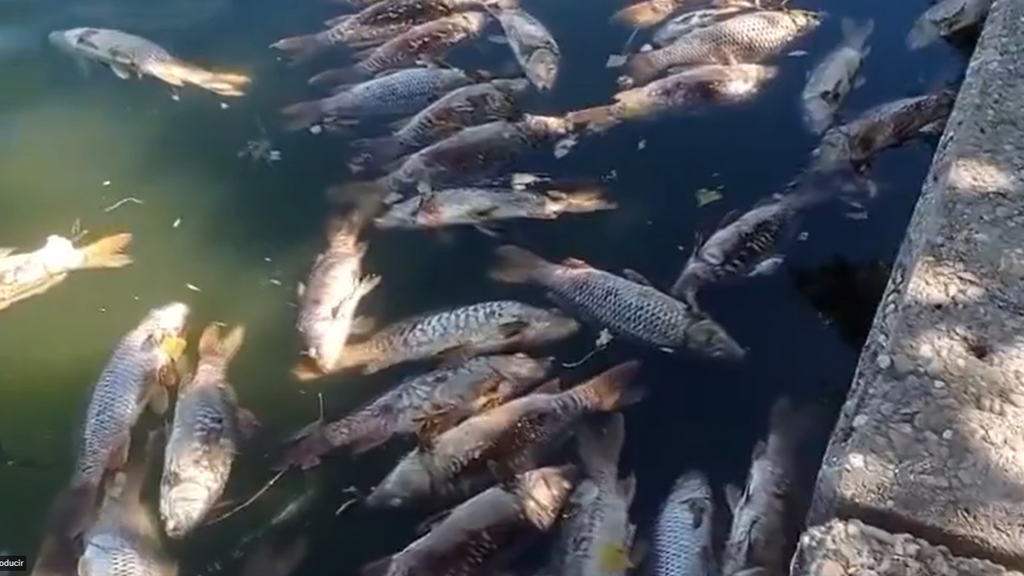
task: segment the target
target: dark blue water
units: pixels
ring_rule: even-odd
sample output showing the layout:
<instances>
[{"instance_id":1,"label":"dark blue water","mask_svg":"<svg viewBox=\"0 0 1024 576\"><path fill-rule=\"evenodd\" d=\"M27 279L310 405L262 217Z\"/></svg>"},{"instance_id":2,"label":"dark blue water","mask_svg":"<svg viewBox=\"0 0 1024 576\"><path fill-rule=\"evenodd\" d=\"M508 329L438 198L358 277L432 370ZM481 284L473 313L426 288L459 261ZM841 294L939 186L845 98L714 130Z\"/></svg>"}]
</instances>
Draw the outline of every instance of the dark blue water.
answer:
<instances>
[{"instance_id":1,"label":"dark blue water","mask_svg":"<svg viewBox=\"0 0 1024 576\"><path fill-rule=\"evenodd\" d=\"M25 491L23 497L3 500L4 518L39 513L66 476L78 408L111 343L146 308L171 298L187 299L199 318L244 321L253 328L233 374L241 396L265 421L265 433L242 460L230 491L241 500L270 476L262 454L274 448L276 439L316 416L315 391L301 391L286 376L298 346L287 301L323 241L324 188L347 179L345 141L303 133L283 134L275 128L278 107L314 96L304 81L315 72L345 62L343 53L292 69L276 61L267 45L281 37L311 32L341 10L310 0L249 0L224 3L204 16L194 2L165 2L156 17L126 1L111 4L26 6L27 2L0 4L0 25L34 30L89 25L119 27L146 35L186 57L250 69L257 80L252 94L222 110L212 96L189 93L178 103L153 84L125 83L103 72L81 77L67 59L41 46L16 49L3 69L4 85L19 87L0 94L0 141L42 134L0 180L0 222L19 234L1 244L29 241L79 216L87 196L96 221L145 231L141 270L119 280L96 280L137 300L70 332L57 384L37 368L48 356L29 352L8 374L26 384L2 396L5 404L31 407L19 425L0 423L0 435L10 451L46 453L41 470L0 471L0 487ZM617 344L573 373L592 374L608 363L630 357L645 358L643 377L654 390L648 401L628 411L625 465L639 476L636 516L643 524L676 475L691 467L705 469L717 485L744 482L751 446L765 430L769 405L782 394L836 409L849 382L879 282L861 288L821 269L837 257L867 270L892 259L902 238L932 155L926 144L884 153L872 171L882 189L865 220L849 219L840 205L820 208L805 221L805 238L790 250L786 266L776 276L704 291L703 304L751 353L742 365L725 365L688 357L669 357ZM709 234L725 216L779 190L803 168L816 142L799 124L798 96L810 67L839 41L839 17L874 18L873 50L862 70L868 83L847 98L846 114L930 89L964 66L964 56L945 46L909 54L903 37L926 0L801 3L830 15L820 30L795 46L810 55L780 58L781 74L754 102L691 116L633 125L584 141L567 157L557 161L547 149L522 159L515 171L549 173L561 178L605 179L620 207L616 212L505 226L500 241L519 244L553 260L573 256L610 271L633 267L661 287L673 281L698 231ZM485 275L497 240L461 229L446 239L413 232L371 233L368 267L385 279L366 307L384 322L429 309L504 297L544 304L543 294L528 287L495 286ZM301 573L352 574L362 563L397 550L410 539L414 516L332 512L347 486L371 487L402 452L397 448L353 461L333 460L320 480L324 498L310 518L313 552ZM608 54L618 52L630 32L607 23L619 1L524 0L524 7L548 25L563 49L562 70L554 92L531 99L530 112L552 114L606 102L614 92L615 72L604 67ZM189 575L228 553L242 536L263 525L276 506L303 489L303 479L291 477L256 504L177 549ZM48 300L53 310L26 311L4 328L3 341L37 352L54 328L72 323L75 311L113 304L114 298L85 280ZM364 380L346 379L323 386L329 416L354 407L398 377L391 373ZM257 133L260 117L285 159L270 169L247 165L234 152ZM482 42L452 55L451 63L505 67L510 60L505 47ZM97 214L100 200L149 193L147 204L134 213ZM0 547L33 550L39 532L0 525ZM586 355L595 333L558 349L562 362ZM115 195L97 187L111 170L133 184ZM696 190L721 186L724 199L698 208ZM47 431L31 442L16 437L32 425ZM808 298L807 277L829 287ZM183 217L183 232L171 232L170 221ZM203 287L199 294L181 288L187 280ZM64 194L47 197L58 177ZM80 160L56 171L59 160Z\"/></svg>"}]
</instances>

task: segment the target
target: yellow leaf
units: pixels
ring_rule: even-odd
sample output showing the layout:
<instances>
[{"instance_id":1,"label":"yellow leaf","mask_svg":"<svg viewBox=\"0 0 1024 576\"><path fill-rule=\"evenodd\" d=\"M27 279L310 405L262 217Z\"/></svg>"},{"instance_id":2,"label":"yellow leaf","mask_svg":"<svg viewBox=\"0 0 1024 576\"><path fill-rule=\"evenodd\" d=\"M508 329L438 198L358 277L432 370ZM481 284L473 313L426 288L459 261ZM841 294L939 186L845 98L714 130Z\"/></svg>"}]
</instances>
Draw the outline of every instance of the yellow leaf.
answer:
<instances>
[{"instance_id":1,"label":"yellow leaf","mask_svg":"<svg viewBox=\"0 0 1024 576\"><path fill-rule=\"evenodd\" d=\"M187 346L187 342L184 338L171 336L163 339L160 345L160 349L172 359L180 358L183 354Z\"/></svg>"},{"instance_id":2,"label":"yellow leaf","mask_svg":"<svg viewBox=\"0 0 1024 576\"><path fill-rule=\"evenodd\" d=\"M608 543L601 546L599 550L599 561L602 571L609 572L621 572L633 567L632 563L629 556L629 552L623 544L615 543Z\"/></svg>"}]
</instances>

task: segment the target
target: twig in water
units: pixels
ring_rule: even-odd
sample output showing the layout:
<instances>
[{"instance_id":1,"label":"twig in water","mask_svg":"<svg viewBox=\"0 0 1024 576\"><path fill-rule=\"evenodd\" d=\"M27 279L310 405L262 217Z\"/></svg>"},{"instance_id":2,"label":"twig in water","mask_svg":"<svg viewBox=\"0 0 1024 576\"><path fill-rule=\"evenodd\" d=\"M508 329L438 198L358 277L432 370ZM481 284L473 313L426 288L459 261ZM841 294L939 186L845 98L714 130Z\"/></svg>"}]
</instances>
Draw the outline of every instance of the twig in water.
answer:
<instances>
[{"instance_id":1,"label":"twig in water","mask_svg":"<svg viewBox=\"0 0 1024 576\"><path fill-rule=\"evenodd\" d=\"M350 486L342 490L343 493L355 494L356 495L345 502L336 510L335 515L337 516L350 507L358 502L362 497L358 488Z\"/></svg>"},{"instance_id":2,"label":"twig in water","mask_svg":"<svg viewBox=\"0 0 1024 576\"><path fill-rule=\"evenodd\" d=\"M133 203L141 205L145 203L137 198L131 197L127 197L116 202L108 207L104 208L104 212L111 212L119 208L125 204L129 203Z\"/></svg>"},{"instance_id":3,"label":"twig in water","mask_svg":"<svg viewBox=\"0 0 1024 576\"><path fill-rule=\"evenodd\" d=\"M274 476L259 490L247 500L238 506L223 514L205 523L207 526L215 524L220 522L231 516L252 504L260 497L268 491L289 469L283 469Z\"/></svg>"}]
</instances>

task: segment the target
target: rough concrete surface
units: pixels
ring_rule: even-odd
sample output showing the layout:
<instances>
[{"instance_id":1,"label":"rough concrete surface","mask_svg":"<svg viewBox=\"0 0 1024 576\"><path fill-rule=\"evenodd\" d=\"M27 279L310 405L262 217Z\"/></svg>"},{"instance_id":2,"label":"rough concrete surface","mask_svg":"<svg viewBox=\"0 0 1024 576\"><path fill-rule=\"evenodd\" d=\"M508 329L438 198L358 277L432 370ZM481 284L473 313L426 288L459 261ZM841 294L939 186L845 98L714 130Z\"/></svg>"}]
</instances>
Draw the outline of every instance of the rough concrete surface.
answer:
<instances>
[{"instance_id":1,"label":"rough concrete surface","mask_svg":"<svg viewBox=\"0 0 1024 576\"><path fill-rule=\"evenodd\" d=\"M833 518L857 518L893 532L907 532L952 549L955 554L989 559L1015 569L1024 569L1024 281L1024 47L1024 0L997 0L987 21L902 246L820 472L808 523L820 524Z\"/></svg>"},{"instance_id":2,"label":"rough concrete surface","mask_svg":"<svg viewBox=\"0 0 1024 576\"><path fill-rule=\"evenodd\" d=\"M907 534L896 535L857 521L833 521L808 530L801 538L792 566L792 574L803 576L1019 576L1021 572L1012 572L997 564L982 560L953 556L948 549L930 544Z\"/></svg>"}]
</instances>

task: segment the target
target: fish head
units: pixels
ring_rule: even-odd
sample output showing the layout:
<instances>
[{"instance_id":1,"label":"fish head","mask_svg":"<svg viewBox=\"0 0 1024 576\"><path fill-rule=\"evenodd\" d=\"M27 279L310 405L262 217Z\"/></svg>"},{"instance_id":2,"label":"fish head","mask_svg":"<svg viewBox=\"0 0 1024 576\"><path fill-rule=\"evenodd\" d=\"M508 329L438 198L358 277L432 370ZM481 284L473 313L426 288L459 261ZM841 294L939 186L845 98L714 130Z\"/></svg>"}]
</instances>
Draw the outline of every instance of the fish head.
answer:
<instances>
[{"instance_id":1,"label":"fish head","mask_svg":"<svg viewBox=\"0 0 1024 576\"><path fill-rule=\"evenodd\" d=\"M824 12L818 12L796 9L788 9L785 13L798 29L802 31L808 31L819 26L823 20L825 16Z\"/></svg>"},{"instance_id":2,"label":"fish head","mask_svg":"<svg viewBox=\"0 0 1024 576\"><path fill-rule=\"evenodd\" d=\"M349 316L344 318L326 318L312 327L313 338L309 338L309 347L305 353L326 373L331 373L342 367L342 359L345 349L345 345L352 330L352 320Z\"/></svg>"},{"instance_id":3,"label":"fish head","mask_svg":"<svg viewBox=\"0 0 1024 576\"><path fill-rule=\"evenodd\" d=\"M433 482L430 472L422 458L421 452L416 451L401 460L397 466L375 487L364 503L368 508L385 509L390 509L402 508L415 502L423 496L430 494Z\"/></svg>"},{"instance_id":4,"label":"fish head","mask_svg":"<svg viewBox=\"0 0 1024 576\"><path fill-rule=\"evenodd\" d=\"M553 526L559 517L563 506L572 492L579 475L577 467L570 465L552 466L531 470L517 476L512 492L519 498L520 505L527 520L541 530L546 530Z\"/></svg>"},{"instance_id":5,"label":"fish head","mask_svg":"<svg viewBox=\"0 0 1024 576\"><path fill-rule=\"evenodd\" d=\"M710 502L713 496L711 487L706 476L701 472L697 470L691 470L686 472L676 480L672 489L672 499L681 502Z\"/></svg>"},{"instance_id":6,"label":"fish head","mask_svg":"<svg viewBox=\"0 0 1024 576\"><path fill-rule=\"evenodd\" d=\"M51 32L48 36L49 42L59 49L67 53L74 54L85 54L95 56L102 56L103 52L97 44L90 39L97 33L97 29L85 27L71 29Z\"/></svg>"},{"instance_id":7,"label":"fish head","mask_svg":"<svg viewBox=\"0 0 1024 576\"><path fill-rule=\"evenodd\" d=\"M186 346L185 335L190 309L185 303L173 302L166 305L150 310L137 329L144 334L148 343L160 351L159 357L162 364L180 358Z\"/></svg>"},{"instance_id":8,"label":"fish head","mask_svg":"<svg viewBox=\"0 0 1024 576\"><path fill-rule=\"evenodd\" d=\"M524 93L531 88L532 84L530 80L526 78L512 78L508 79L497 79L492 81L492 84L499 90L507 94L516 95Z\"/></svg>"},{"instance_id":9,"label":"fish head","mask_svg":"<svg viewBox=\"0 0 1024 576\"><path fill-rule=\"evenodd\" d=\"M527 325L515 336L523 342L539 344L541 343L559 341L571 337L580 330L580 323L574 319L556 310L543 310L533 317L527 319Z\"/></svg>"},{"instance_id":10,"label":"fish head","mask_svg":"<svg viewBox=\"0 0 1024 576\"><path fill-rule=\"evenodd\" d=\"M709 318L704 318L694 323L687 328L687 342L690 347L703 353L713 358L728 360L739 360L745 357L747 351L735 341L721 325Z\"/></svg>"},{"instance_id":11,"label":"fish head","mask_svg":"<svg viewBox=\"0 0 1024 576\"><path fill-rule=\"evenodd\" d=\"M531 53L524 66L527 76L539 90L549 90L553 88L558 74L560 56L548 48L539 48Z\"/></svg>"},{"instance_id":12,"label":"fish head","mask_svg":"<svg viewBox=\"0 0 1024 576\"><path fill-rule=\"evenodd\" d=\"M573 131L575 125L574 122L565 117L547 116L542 116L529 114L525 114L521 120L521 124L529 134L541 139L554 139L570 135Z\"/></svg>"},{"instance_id":13,"label":"fish head","mask_svg":"<svg viewBox=\"0 0 1024 576\"><path fill-rule=\"evenodd\" d=\"M723 92L731 96L736 97L752 95L758 91L764 84L778 76L778 67L755 64L737 64L730 67L730 77L724 84L722 88Z\"/></svg>"},{"instance_id":14,"label":"fish head","mask_svg":"<svg viewBox=\"0 0 1024 576\"><path fill-rule=\"evenodd\" d=\"M825 131L831 122L835 112L832 105L823 98L816 96L813 96L803 99L803 110L804 122L810 129L816 133L820 133Z\"/></svg>"},{"instance_id":15,"label":"fish head","mask_svg":"<svg viewBox=\"0 0 1024 576\"><path fill-rule=\"evenodd\" d=\"M159 508L160 516L165 532L169 537L177 539L184 537L198 526L214 502L215 496L212 490L201 482L193 481L187 481L170 484L162 484Z\"/></svg>"},{"instance_id":16,"label":"fish head","mask_svg":"<svg viewBox=\"0 0 1024 576\"><path fill-rule=\"evenodd\" d=\"M44 267L50 270L71 270L80 264L84 259L83 255L73 244L71 240L57 235L51 235L46 238L44 245L39 253L41 261Z\"/></svg>"},{"instance_id":17,"label":"fish head","mask_svg":"<svg viewBox=\"0 0 1024 576\"><path fill-rule=\"evenodd\" d=\"M818 146L812 153L813 166L817 170L829 170L841 167L844 163L848 163L853 159L851 145L851 136L844 126L838 126L828 130L824 133Z\"/></svg>"}]
</instances>

